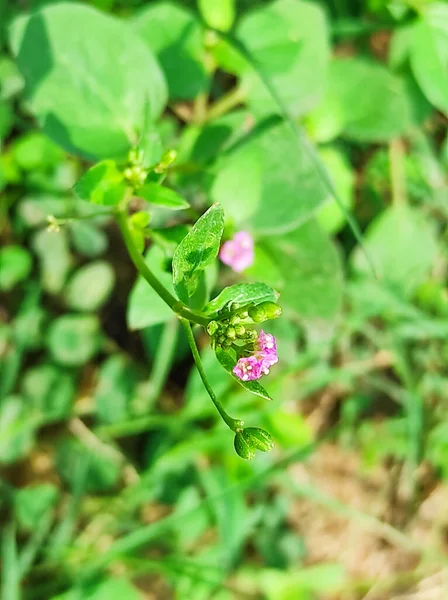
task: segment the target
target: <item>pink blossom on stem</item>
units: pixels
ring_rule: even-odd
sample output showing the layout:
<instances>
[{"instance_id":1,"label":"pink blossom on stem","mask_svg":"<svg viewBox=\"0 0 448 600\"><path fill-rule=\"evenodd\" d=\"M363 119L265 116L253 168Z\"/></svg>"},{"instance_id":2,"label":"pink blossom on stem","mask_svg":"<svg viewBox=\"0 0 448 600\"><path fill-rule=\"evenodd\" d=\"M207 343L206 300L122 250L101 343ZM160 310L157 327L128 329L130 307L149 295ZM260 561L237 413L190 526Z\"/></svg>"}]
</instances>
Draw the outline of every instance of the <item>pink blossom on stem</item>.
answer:
<instances>
[{"instance_id":1,"label":"pink blossom on stem","mask_svg":"<svg viewBox=\"0 0 448 600\"><path fill-rule=\"evenodd\" d=\"M274 336L261 331L257 341L257 350L252 356L240 358L232 371L235 375L244 381L259 379L263 375L269 374L270 367L277 363L278 359L276 345L276 340Z\"/></svg>"},{"instance_id":2,"label":"pink blossom on stem","mask_svg":"<svg viewBox=\"0 0 448 600\"><path fill-rule=\"evenodd\" d=\"M241 231L236 233L232 239L225 242L222 246L219 255L219 257L223 263L231 267L236 272L241 272L253 264L254 258L254 242L251 234L246 231Z\"/></svg>"},{"instance_id":3,"label":"pink blossom on stem","mask_svg":"<svg viewBox=\"0 0 448 600\"><path fill-rule=\"evenodd\" d=\"M234 374L243 381L255 380L260 378L262 373L261 372L262 364L256 356L249 356L240 358L237 363L233 370Z\"/></svg>"}]
</instances>

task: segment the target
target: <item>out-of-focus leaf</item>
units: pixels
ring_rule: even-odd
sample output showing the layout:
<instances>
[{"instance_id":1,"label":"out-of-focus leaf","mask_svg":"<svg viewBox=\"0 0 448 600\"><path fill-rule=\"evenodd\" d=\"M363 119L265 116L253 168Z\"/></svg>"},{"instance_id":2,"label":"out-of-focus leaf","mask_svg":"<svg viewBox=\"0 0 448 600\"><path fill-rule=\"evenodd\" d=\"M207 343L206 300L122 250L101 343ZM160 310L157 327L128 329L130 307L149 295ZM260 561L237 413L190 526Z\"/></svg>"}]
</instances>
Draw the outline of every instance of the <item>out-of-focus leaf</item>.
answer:
<instances>
[{"instance_id":1,"label":"out-of-focus leaf","mask_svg":"<svg viewBox=\"0 0 448 600\"><path fill-rule=\"evenodd\" d=\"M70 314L66 314L52 321L49 328L47 341L50 352L56 362L66 366L77 366L85 364L98 352L101 341L99 322L97 318L93 316Z\"/></svg>"},{"instance_id":2,"label":"out-of-focus leaf","mask_svg":"<svg viewBox=\"0 0 448 600\"><path fill-rule=\"evenodd\" d=\"M89 169L74 186L74 192L79 198L96 204L108 206L115 206L121 202L126 192L126 185L123 174L118 168L115 162L111 160L106 160L98 163Z\"/></svg>"},{"instance_id":3,"label":"out-of-focus leaf","mask_svg":"<svg viewBox=\"0 0 448 600\"><path fill-rule=\"evenodd\" d=\"M67 233L63 228L58 232L53 232L42 229L35 234L32 241L33 248L39 259L41 282L44 289L51 294L57 294L61 291L64 284L71 265L71 259L68 246Z\"/></svg>"},{"instance_id":4,"label":"out-of-focus leaf","mask_svg":"<svg viewBox=\"0 0 448 600\"><path fill-rule=\"evenodd\" d=\"M21 391L29 406L32 406L43 422L49 422L67 417L69 415L73 399L75 395L75 385L71 376L62 370L51 364L45 364L30 368L24 375L21 384Z\"/></svg>"},{"instance_id":5,"label":"out-of-focus leaf","mask_svg":"<svg viewBox=\"0 0 448 600\"><path fill-rule=\"evenodd\" d=\"M14 509L19 525L24 529L31 531L45 514L50 509L55 505L58 497L58 490L56 486L50 483L42 483L44 484L32 485L20 489L16 494L14 500Z\"/></svg>"},{"instance_id":6,"label":"out-of-focus leaf","mask_svg":"<svg viewBox=\"0 0 448 600\"><path fill-rule=\"evenodd\" d=\"M74 3L58 3L46 6L28 16L21 16L14 21L10 30L12 50L26 82L25 92L31 108L49 137L68 150L92 157L110 157L124 154L137 140L145 118L144 113L149 109L152 121L162 112L166 99L165 82L157 62L142 40L124 22L100 12L88 6Z\"/></svg>"},{"instance_id":7,"label":"out-of-focus leaf","mask_svg":"<svg viewBox=\"0 0 448 600\"><path fill-rule=\"evenodd\" d=\"M15 245L9 245L0 249L0 290L5 291L9 291L18 283L27 278L31 271L32 265L32 259L28 251L23 247Z\"/></svg>"},{"instance_id":8,"label":"out-of-focus leaf","mask_svg":"<svg viewBox=\"0 0 448 600\"><path fill-rule=\"evenodd\" d=\"M228 31L232 26L235 16L235 0L220 0L217 2L214 0L198 0L198 6L202 16L206 23L212 28L222 31Z\"/></svg>"},{"instance_id":9,"label":"out-of-focus leaf","mask_svg":"<svg viewBox=\"0 0 448 600\"><path fill-rule=\"evenodd\" d=\"M131 405L135 391L137 380L136 374L133 366L125 356L117 354L107 359L102 365L99 374L98 382L94 397L98 418L104 423L113 423L128 419L132 414Z\"/></svg>"},{"instance_id":10,"label":"out-of-focus leaf","mask_svg":"<svg viewBox=\"0 0 448 600\"><path fill-rule=\"evenodd\" d=\"M75 310L96 312L101 308L108 299L113 289L115 281L115 276L114 271L111 265L105 261L97 261L86 265L77 270L68 283L65 291L66 301L68 306Z\"/></svg>"},{"instance_id":11,"label":"out-of-focus leaf","mask_svg":"<svg viewBox=\"0 0 448 600\"><path fill-rule=\"evenodd\" d=\"M320 158L327 169L340 200L347 209L351 209L353 202L354 174L344 154L335 148L329 147L324 147L319 152ZM330 233L334 233L341 229L345 221L345 217L337 201L329 194L328 200L320 209L317 215L317 221L324 230Z\"/></svg>"},{"instance_id":12,"label":"out-of-focus leaf","mask_svg":"<svg viewBox=\"0 0 448 600\"><path fill-rule=\"evenodd\" d=\"M24 457L30 450L34 442L34 434L36 422L24 400L18 396L10 396L2 400L0 407L0 463L10 463Z\"/></svg>"},{"instance_id":13,"label":"out-of-focus leaf","mask_svg":"<svg viewBox=\"0 0 448 600\"><path fill-rule=\"evenodd\" d=\"M180 210L188 208L189 206L188 202L181 197L176 191L166 187L158 185L153 182L148 182L143 187L138 190L137 195L150 203L164 207L173 210Z\"/></svg>"},{"instance_id":14,"label":"out-of-focus leaf","mask_svg":"<svg viewBox=\"0 0 448 600\"><path fill-rule=\"evenodd\" d=\"M202 61L204 51L202 38L203 32L201 25L194 15L184 8L169 2L160 2L142 9L133 20L133 25L142 38L156 55L164 71L168 84L170 97L176 99L192 99L204 90L209 78Z\"/></svg>"}]
</instances>

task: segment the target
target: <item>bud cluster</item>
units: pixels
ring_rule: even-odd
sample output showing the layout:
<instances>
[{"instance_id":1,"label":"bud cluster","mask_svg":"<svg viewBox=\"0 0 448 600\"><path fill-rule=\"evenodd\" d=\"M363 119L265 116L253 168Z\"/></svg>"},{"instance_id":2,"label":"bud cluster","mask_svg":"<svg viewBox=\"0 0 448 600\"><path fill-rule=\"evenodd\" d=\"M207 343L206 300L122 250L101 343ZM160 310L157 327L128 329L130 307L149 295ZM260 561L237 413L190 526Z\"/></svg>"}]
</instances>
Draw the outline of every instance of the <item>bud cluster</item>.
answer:
<instances>
[{"instance_id":1,"label":"bud cluster","mask_svg":"<svg viewBox=\"0 0 448 600\"><path fill-rule=\"evenodd\" d=\"M215 320L210 321L207 327L207 332L212 337L212 348L221 347L227 350L235 344L240 351L240 354L249 354L254 350L258 337L258 333L249 326L255 323L261 323L269 319L277 318L281 315L282 311L281 307L273 302L267 301L257 305L252 303L242 307L235 303L231 303L222 309Z\"/></svg>"},{"instance_id":2,"label":"bud cluster","mask_svg":"<svg viewBox=\"0 0 448 600\"><path fill-rule=\"evenodd\" d=\"M128 164L123 172L124 177L132 188L136 190L142 187L148 175L148 171L143 166L143 151L139 149L132 149L128 155Z\"/></svg>"}]
</instances>

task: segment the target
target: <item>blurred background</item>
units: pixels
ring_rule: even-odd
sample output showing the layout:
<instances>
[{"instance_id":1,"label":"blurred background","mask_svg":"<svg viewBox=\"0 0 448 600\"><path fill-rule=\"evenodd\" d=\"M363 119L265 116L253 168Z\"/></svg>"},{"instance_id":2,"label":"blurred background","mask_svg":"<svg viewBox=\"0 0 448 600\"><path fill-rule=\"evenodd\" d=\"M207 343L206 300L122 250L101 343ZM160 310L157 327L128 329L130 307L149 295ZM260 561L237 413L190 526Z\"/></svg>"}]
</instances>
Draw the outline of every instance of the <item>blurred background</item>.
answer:
<instances>
[{"instance_id":1,"label":"blurred background","mask_svg":"<svg viewBox=\"0 0 448 600\"><path fill-rule=\"evenodd\" d=\"M91 0L84 3L0 0L0 464L1 600L208 600L242 599L293 600L446 600L448 596L448 292L447 284L448 202L448 3L428 0L201 0L197 1ZM113 218L101 207L78 199L71 189L87 168L100 159L125 155L129 145L120 128L123 122L139 132L139 118L149 119L141 90L150 95L150 123L143 141L155 165L167 149L178 151L165 183L189 202L189 209L172 213L134 198L133 208L151 212L145 256L164 282L168 280L173 250L190 226L214 202L221 202L226 212L225 240L247 230L256 243L253 263L240 274L218 261L206 273L210 298L231 283L261 281L278 289L284 315L267 327L276 336L280 361L263 381L273 402L250 395L224 372L200 331L197 339L209 379L229 414L271 431L276 448L247 462L235 455L232 436L217 414L199 378L179 324L135 272ZM356 223L348 224L340 205L353 213Z\"/></svg>"}]
</instances>

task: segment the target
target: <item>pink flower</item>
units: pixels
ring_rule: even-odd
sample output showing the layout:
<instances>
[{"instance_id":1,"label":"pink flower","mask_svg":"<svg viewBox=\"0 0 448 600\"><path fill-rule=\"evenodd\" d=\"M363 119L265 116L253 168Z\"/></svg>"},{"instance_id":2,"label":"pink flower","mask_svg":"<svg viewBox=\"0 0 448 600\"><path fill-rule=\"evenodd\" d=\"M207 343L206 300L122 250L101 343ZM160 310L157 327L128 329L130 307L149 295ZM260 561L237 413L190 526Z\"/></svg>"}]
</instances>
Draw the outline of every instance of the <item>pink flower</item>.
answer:
<instances>
[{"instance_id":1,"label":"pink flower","mask_svg":"<svg viewBox=\"0 0 448 600\"><path fill-rule=\"evenodd\" d=\"M240 358L232 371L235 375L244 381L259 379L263 375L269 374L270 367L277 363L278 359L276 347L276 341L274 336L261 331L257 341L257 350L252 356Z\"/></svg>"},{"instance_id":2,"label":"pink flower","mask_svg":"<svg viewBox=\"0 0 448 600\"><path fill-rule=\"evenodd\" d=\"M247 357L243 357L238 360L237 365L233 368L233 373L243 381L255 380L260 378L262 374L261 371L262 366L260 360L255 356L251 356Z\"/></svg>"},{"instance_id":3,"label":"pink flower","mask_svg":"<svg viewBox=\"0 0 448 600\"><path fill-rule=\"evenodd\" d=\"M223 263L231 267L236 272L241 272L253 264L254 258L254 244L252 236L247 231L240 231L235 234L232 240L226 241L222 246L219 255L219 257Z\"/></svg>"}]
</instances>

